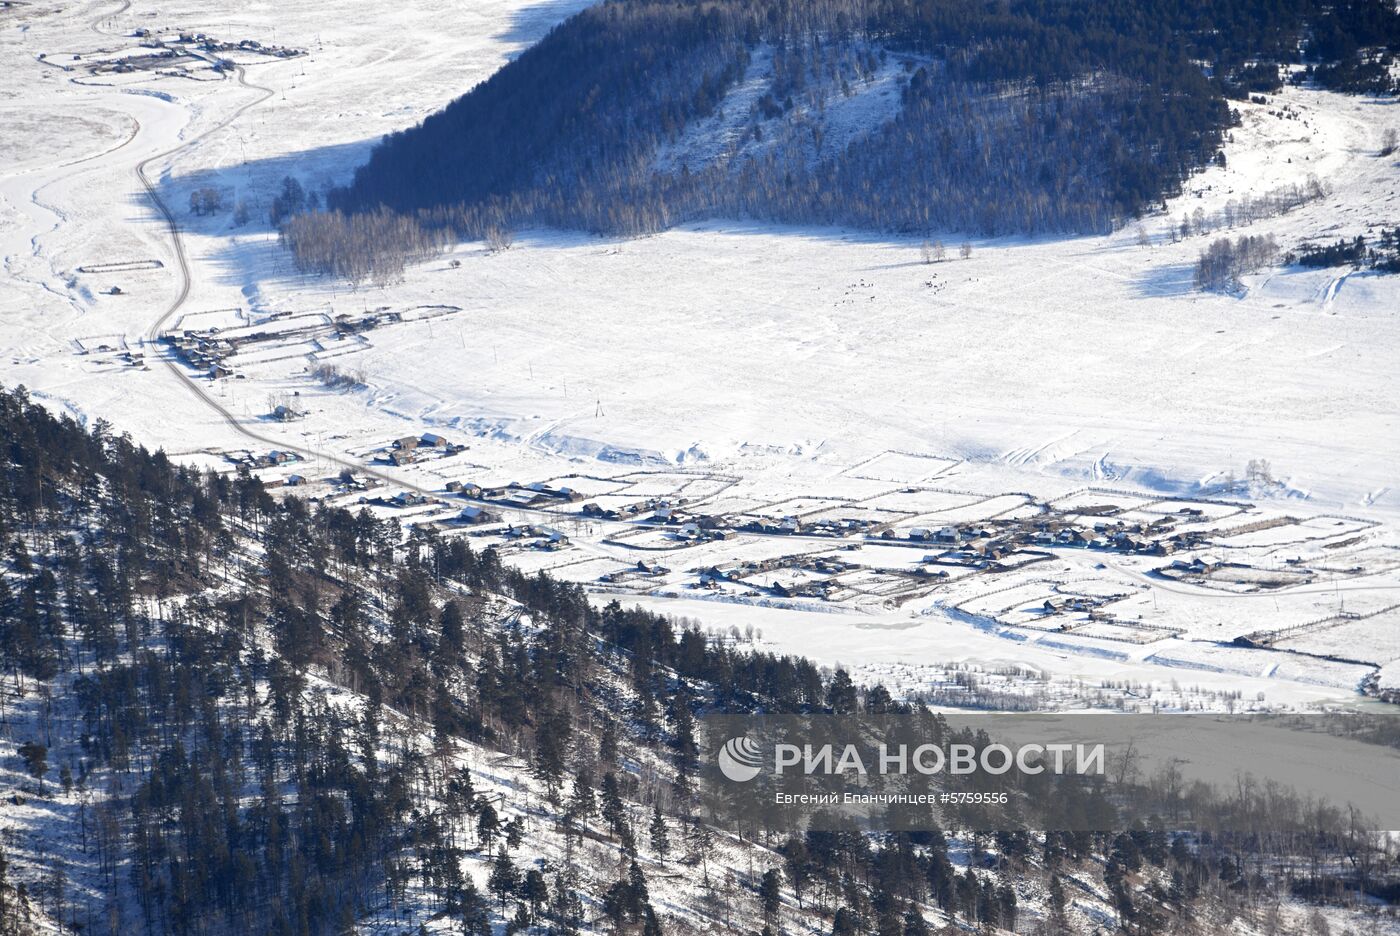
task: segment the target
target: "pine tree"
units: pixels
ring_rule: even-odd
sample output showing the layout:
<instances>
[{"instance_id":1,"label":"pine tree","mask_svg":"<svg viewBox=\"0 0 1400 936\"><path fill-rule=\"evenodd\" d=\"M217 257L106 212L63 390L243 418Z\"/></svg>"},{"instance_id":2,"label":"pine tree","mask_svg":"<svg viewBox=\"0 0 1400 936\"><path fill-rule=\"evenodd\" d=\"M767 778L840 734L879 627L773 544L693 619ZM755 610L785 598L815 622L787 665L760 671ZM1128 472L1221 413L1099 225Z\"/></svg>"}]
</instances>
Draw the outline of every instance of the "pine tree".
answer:
<instances>
[{"instance_id":1,"label":"pine tree","mask_svg":"<svg viewBox=\"0 0 1400 936\"><path fill-rule=\"evenodd\" d=\"M670 851L670 843L667 825L658 805L654 805L649 831L651 848L661 862L664 863Z\"/></svg>"},{"instance_id":2,"label":"pine tree","mask_svg":"<svg viewBox=\"0 0 1400 936\"><path fill-rule=\"evenodd\" d=\"M580 769L573 778L573 789L567 809L581 821L588 821L597 811L596 799L592 783L592 774L586 769Z\"/></svg>"},{"instance_id":3,"label":"pine tree","mask_svg":"<svg viewBox=\"0 0 1400 936\"><path fill-rule=\"evenodd\" d=\"M621 838L629 834L625 807L621 798L617 777L614 773L609 772L604 775L601 792L601 815L613 836Z\"/></svg>"},{"instance_id":4,"label":"pine tree","mask_svg":"<svg viewBox=\"0 0 1400 936\"><path fill-rule=\"evenodd\" d=\"M761 909L766 926L776 923L781 901L781 872L776 868L769 868L762 876L759 887L759 897Z\"/></svg>"},{"instance_id":5,"label":"pine tree","mask_svg":"<svg viewBox=\"0 0 1400 936\"><path fill-rule=\"evenodd\" d=\"M489 877L487 886L491 893L499 899L502 913L508 899L515 894L520 885L520 880L518 871L507 853L503 848L497 855L493 863L492 871Z\"/></svg>"},{"instance_id":6,"label":"pine tree","mask_svg":"<svg viewBox=\"0 0 1400 936\"><path fill-rule=\"evenodd\" d=\"M521 899L528 906L531 920L538 920L543 915L544 909L550 898L548 887L542 871L536 868L532 868L527 871L523 881L520 893Z\"/></svg>"},{"instance_id":7,"label":"pine tree","mask_svg":"<svg viewBox=\"0 0 1400 936\"><path fill-rule=\"evenodd\" d=\"M43 796L44 788L43 779L48 769L47 759L48 747L33 741L27 741L19 746L18 751L25 764L25 768L29 775L39 782L39 794Z\"/></svg>"},{"instance_id":8,"label":"pine tree","mask_svg":"<svg viewBox=\"0 0 1400 936\"><path fill-rule=\"evenodd\" d=\"M854 713L857 709L857 695L855 687L849 675L846 670L839 668L835 671L827 691L826 701L827 705L833 714L841 715Z\"/></svg>"},{"instance_id":9,"label":"pine tree","mask_svg":"<svg viewBox=\"0 0 1400 936\"><path fill-rule=\"evenodd\" d=\"M545 784L548 798L552 802L557 802L559 785L565 773L565 761L568 750L568 741L572 728L568 714L560 709L540 715L535 737L534 772Z\"/></svg>"},{"instance_id":10,"label":"pine tree","mask_svg":"<svg viewBox=\"0 0 1400 936\"><path fill-rule=\"evenodd\" d=\"M584 912L583 902L578 892L578 884L576 870L570 865L559 871L555 876L550 912L556 931L565 936L572 936L578 932L583 920Z\"/></svg>"},{"instance_id":11,"label":"pine tree","mask_svg":"<svg viewBox=\"0 0 1400 936\"><path fill-rule=\"evenodd\" d=\"M480 808L476 827L477 837L483 849L489 852L493 842L499 834L500 826L496 810L490 803L483 803Z\"/></svg>"},{"instance_id":12,"label":"pine tree","mask_svg":"<svg viewBox=\"0 0 1400 936\"><path fill-rule=\"evenodd\" d=\"M439 617L439 651L444 662L454 663L460 660L465 648L464 619L460 603L454 600L446 602Z\"/></svg>"},{"instance_id":13,"label":"pine tree","mask_svg":"<svg viewBox=\"0 0 1400 936\"><path fill-rule=\"evenodd\" d=\"M859 931L858 921L854 913L848 907L842 906L837 911L832 922L831 936L855 936Z\"/></svg>"},{"instance_id":14,"label":"pine tree","mask_svg":"<svg viewBox=\"0 0 1400 936\"><path fill-rule=\"evenodd\" d=\"M492 928L487 905L472 881L468 878L464 891L459 899L460 903L459 919L463 936L491 936Z\"/></svg>"}]
</instances>

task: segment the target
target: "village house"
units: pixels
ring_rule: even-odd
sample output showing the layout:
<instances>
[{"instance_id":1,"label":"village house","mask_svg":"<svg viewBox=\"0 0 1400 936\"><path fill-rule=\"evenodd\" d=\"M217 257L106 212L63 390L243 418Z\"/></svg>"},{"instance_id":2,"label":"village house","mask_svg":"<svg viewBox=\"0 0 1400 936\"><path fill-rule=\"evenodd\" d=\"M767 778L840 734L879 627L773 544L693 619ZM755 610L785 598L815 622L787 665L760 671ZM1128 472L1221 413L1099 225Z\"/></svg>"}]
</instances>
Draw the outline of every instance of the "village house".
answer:
<instances>
[{"instance_id":1,"label":"village house","mask_svg":"<svg viewBox=\"0 0 1400 936\"><path fill-rule=\"evenodd\" d=\"M531 507L535 505L549 500L548 496L525 489L503 491L496 499L504 505L519 509Z\"/></svg>"},{"instance_id":2,"label":"village house","mask_svg":"<svg viewBox=\"0 0 1400 936\"><path fill-rule=\"evenodd\" d=\"M560 531L544 529L542 530L543 536L534 544L536 548L548 550L558 550L566 547L569 543L568 537Z\"/></svg>"},{"instance_id":3,"label":"village house","mask_svg":"<svg viewBox=\"0 0 1400 936\"><path fill-rule=\"evenodd\" d=\"M552 488L541 482L534 482L523 485L518 482L511 482L500 496L501 499L519 506L524 506L561 501L570 502L582 499L581 495L569 488Z\"/></svg>"},{"instance_id":4,"label":"village house","mask_svg":"<svg viewBox=\"0 0 1400 936\"><path fill-rule=\"evenodd\" d=\"M851 564L832 557L819 557L806 564L805 568L815 572L832 575L851 570L856 567Z\"/></svg>"},{"instance_id":5,"label":"village house","mask_svg":"<svg viewBox=\"0 0 1400 936\"><path fill-rule=\"evenodd\" d=\"M989 560L1000 560L1014 551L1014 546L1009 543L997 541L987 541L979 544L973 550L976 555Z\"/></svg>"},{"instance_id":6,"label":"village house","mask_svg":"<svg viewBox=\"0 0 1400 936\"><path fill-rule=\"evenodd\" d=\"M1124 531L1115 535L1113 539L1114 547L1122 551L1138 552L1147 551L1151 548L1153 544L1140 536Z\"/></svg>"},{"instance_id":7,"label":"village house","mask_svg":"<svg viewBox=\"0 0 1400 936\"><path fill-rule=\"evenodd\" d=\"M1180 559L1173 561L1167 568L1171 571L1191 575L1207 575L1219 569L1221 564L1199 557L1195 557L1188 560Z\"/></svg>"},{"instance_id":8,"label":"village house","mask_svg":"<svg viewBox=\"0 0 1400 936\"><path fill-rule=\"evenodd\" d=\"M666 523L666 525L673 525L677 522L681 525L692 526L699 530L700 525L694 521L690 515L684 511L680 511L672 506L663 506L652 513L648 521L652 523Z\"/></svg>"},{"instance_id":9,"label":"village house","mask_svg":"<svg viewBox=\"0 0 1400 936\"><path fill-rule=\"evenodd\" d=\"M464 508L460 511L456 518L459 523L474 525L497 522L500 518L483 507L472 505Z\"/></svg>"},{"instance_id":10,"label":"village house","mask_svg":"<svg viewBox=\"0 0 1400 936\"><path fill-rule=\"evenodd\" d=\"M718 587L719 583L730 581L730 574L724 570L716 566L710 566L701 570L699 574L699 582L702 587Z\"/></svg>"}]
</instances>

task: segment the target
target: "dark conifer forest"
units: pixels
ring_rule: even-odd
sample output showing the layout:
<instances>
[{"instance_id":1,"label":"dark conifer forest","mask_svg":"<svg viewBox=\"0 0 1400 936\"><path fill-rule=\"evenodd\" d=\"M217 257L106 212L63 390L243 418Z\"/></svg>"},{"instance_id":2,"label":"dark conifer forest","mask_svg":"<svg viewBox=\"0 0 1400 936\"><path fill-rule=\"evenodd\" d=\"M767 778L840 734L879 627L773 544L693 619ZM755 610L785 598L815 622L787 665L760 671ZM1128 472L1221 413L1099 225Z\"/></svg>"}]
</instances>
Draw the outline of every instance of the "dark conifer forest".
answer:
<instances>
[{"instance_id":1,"label":"dark conifer forest","mask_svg":"<svg viewBox=\"0 0 1400 936\"><path fill-rule=\"evenodd\" d=\"M654 232L687 220L719 216L917 232L938 228L983 232L1101 232L1176 193L1183 179L1215 157L1233 119L1229 99L1279 89L1286 77L1344 91L1395 92L1387 65L1400 48L1400 17L1388 0L1232 0L1207 4L1173 0L758 0L609 0L575 15L486 81L419 124L383 139L348 187L331 193L328 214L303 217L283 229L304 268L334 272L335 242L361 242L366 224L345 218L382 210L414 219L414 231L394 230L384 214L368 214L378 241L404 242L409 253L421 252L439 230L476 239L495 229L541 224L619 234ZM746 139L764 141L715 159L660 166L655 156L725 106L725 95L739 83L756 79L767 86L751 114L736 115ZM899 106L841 149L821 148L821 112L833 88L850 97L891 61L901 63Z\"/></svg>"}]
</instances>

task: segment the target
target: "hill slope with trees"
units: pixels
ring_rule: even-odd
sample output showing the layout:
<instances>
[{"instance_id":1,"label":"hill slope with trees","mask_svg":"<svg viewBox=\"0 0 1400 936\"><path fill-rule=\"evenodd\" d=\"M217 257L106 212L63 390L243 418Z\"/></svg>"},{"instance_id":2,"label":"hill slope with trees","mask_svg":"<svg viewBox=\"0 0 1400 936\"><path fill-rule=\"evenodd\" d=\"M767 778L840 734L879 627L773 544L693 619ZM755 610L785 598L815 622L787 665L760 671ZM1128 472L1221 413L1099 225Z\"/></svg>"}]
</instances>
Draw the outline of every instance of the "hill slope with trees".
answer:
<instances>
[{"instance_id":1,"label":"hill slope with trees","mask_svg":"<svg viewBox=\"0 0 1400 936\"><path fill-rule=\"evenodd\" d=\"M458 236L479 237L493 230L535 223L621 234L653 232L690 219L717 215L913 232L946 227L981 232L1100 232L1173 194L1189 174L1216 156L1232 117L1227 99L1279 88L1290 64L1307 66L1298 76L1343 90L1395 91L1387 66L1400 46L1400 15L1385 0L1235 0L1206 4L1167 0L961 2L957 0L705 0L607 0L572 17L486 81L414 127L384 138L349 186L330 195L329 212L287 226L287 241L311 269L350 224L342 215L388 212ZM840 145L822 146L828 112L887 70L898 72L894 113L871 107L860 130ZM721 158L657 165L656 155L703 121L718 115L736 132Z\"/></svg>"}]
</instances>

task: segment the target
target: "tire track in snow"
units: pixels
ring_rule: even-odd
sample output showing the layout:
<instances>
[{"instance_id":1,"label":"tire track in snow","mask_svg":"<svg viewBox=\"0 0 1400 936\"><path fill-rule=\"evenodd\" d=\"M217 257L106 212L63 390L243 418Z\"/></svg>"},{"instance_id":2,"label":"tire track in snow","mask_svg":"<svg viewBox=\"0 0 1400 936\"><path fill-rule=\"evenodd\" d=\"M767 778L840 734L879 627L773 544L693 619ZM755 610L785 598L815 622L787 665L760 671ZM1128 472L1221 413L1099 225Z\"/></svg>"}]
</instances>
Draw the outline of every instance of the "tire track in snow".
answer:
<instances>
[{"instance_id":1,"label":"tire track in snow","mask_svg":"<svg viewBox=\"0 0 1400 936\"><path fill-rule=\"evenodd\" d=\"M184 305L189 296L192 283L187 254L175 215L160 195L147 173L148 168L158 160L167 159L207 137L222 130L247 111L270 98L275 92L271 89L247 81L244 68L236 65L235 73L239 86L260 92L257 97L243 104L214 125L176 146L141 161L135 168L135 174L162 219L169 234L177 261L176 268L180 282L176 296L160 317L155 320L147 330L145 339L148 344L158 346L160 332ZM404 486L420 493L430 493L426 489L382 473L355 461L290 443L250 430L230 411L210 395L186 373L183 367L171 356L161 353L158 358L176 378L199 400L218 415L235 433L253 442L294 452L304 459L319 458L348 469L356 470L387 482Z\"/></svg>"},{"instance_id":2,"label":"tire track in snow","mask_svg":"<svg viewBox=\"0 0 1400 936\"><path fill-rule=\"evenodd\" d=\"M272 89L248 82L243 66L235 66L235 76L240 86L260 92L259 96L245 103L214 125L174 147L147 158L135 166L135 174L159 214L170 236L177 262L176 269L181 282L175 298L160 317L146 330L145 342L158 347L160 332L184 305L189 296L192 284L187 254L175 215L160 195L147 173L151 164L174 155L228 126L244 113L267 100L275 93ZM292 452L306 460L314 458L426 495L435 495L436 491L382 471L360 461L281 440L249 429L238 417L205 391L173 357L159 353L158 358L179 381L200 401L219 416L232 431L244 438L259 444ZM616 558L600 548L599 555Z\"/></svg>"},{"instance_id":3,"label":"tire track in snow","mask_svg":"<svg viewBox=\"0 0 1400 936\"><path fill-rule=\"evenodd\" d=\"M105 20L111 19L124 13L130 8L131 4L130 0L123 0L120 7L116 10L99 16L93 19L90 25L91 30L101 36L107 36L111 34L100 28L100 24Z\"/></svg>"}]
</instances>

